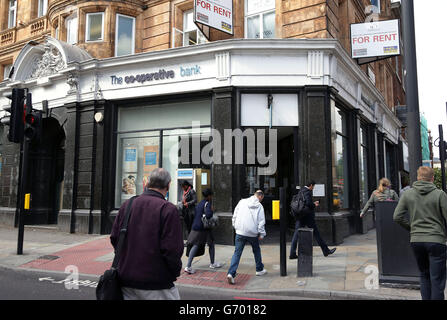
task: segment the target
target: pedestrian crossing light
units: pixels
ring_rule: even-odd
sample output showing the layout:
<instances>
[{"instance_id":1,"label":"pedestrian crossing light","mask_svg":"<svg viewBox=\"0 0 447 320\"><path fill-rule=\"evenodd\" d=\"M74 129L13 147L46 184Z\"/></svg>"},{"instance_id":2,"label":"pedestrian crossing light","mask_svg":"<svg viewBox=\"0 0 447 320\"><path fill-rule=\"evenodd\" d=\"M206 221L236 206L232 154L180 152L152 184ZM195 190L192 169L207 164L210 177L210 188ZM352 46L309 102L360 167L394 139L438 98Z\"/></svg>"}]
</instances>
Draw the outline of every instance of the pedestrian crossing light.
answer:
<instances>
[{"instance_id":1,"label":"pedestrian crossing light","mask_svg":"<svg viewBox=\"0 0 447 320\"><path fill-rule=\"evenodd\" d=\"M33 142L40 143L41 139L42 131L42 115L41 111L34 111L32 112L27 114L25 118L25 128L24 135L27 140L28 138L28 141Z\"/></svg>"}]
</instances>

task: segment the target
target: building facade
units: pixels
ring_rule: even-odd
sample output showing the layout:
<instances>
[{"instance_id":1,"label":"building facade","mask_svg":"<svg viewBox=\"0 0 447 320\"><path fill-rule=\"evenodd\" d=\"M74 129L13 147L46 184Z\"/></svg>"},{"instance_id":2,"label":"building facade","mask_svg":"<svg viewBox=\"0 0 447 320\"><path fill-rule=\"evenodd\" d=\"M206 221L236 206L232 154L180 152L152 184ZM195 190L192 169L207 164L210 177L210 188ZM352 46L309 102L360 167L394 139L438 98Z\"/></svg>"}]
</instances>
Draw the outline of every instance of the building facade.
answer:
<instances>
[{"instance_id":1,"label":"building facade","mask_svg":"<svg viewBox=\"0 0 447 320\"><path fill-rule=\"evenodd\" d=\"M388 176L397 190L402 166L402 125L395 114L395 107L405 103L402 57L391 58L360 66L350 56L349 25L371 19L370 1L345 0L233 1L234 36L211 30L208 40L197 28L192 19L193 1L3 1L1 9L0 60L5 80L0 84L1 106L8 105L7 96L14 87L28 88L33 95L33 107L44 111L44 136L41 144L32 146L32 185L27 186L33 195L32 211L26 222L32 224L55 224L67 232L108 233L121 204L132 195L141 193L151 169L161 166L169 170L173 178L168 200L178 203L178 182L192 172L197 188L208 186L215 191L214 206L222 221L216 234L219 243L232 243L231 215L237 201L262 188L266 195L264 202L268 224L273 226L271 200L279 200L279 189L284 188L288 203L298 187L313 179L320 186L316 196L321 205L316 218L324 237L332 244L339 244L349 234L365 232L374 226L371 215L366 219L359 219L359 212L381 177ZM6 126L2 132L2 155L0 220L13 226L17 219L18 185L20 178L20 146L8 142ZM381 0L377 17L384 20L400 18L400 5Z\"/></svg>"}]
</instances>

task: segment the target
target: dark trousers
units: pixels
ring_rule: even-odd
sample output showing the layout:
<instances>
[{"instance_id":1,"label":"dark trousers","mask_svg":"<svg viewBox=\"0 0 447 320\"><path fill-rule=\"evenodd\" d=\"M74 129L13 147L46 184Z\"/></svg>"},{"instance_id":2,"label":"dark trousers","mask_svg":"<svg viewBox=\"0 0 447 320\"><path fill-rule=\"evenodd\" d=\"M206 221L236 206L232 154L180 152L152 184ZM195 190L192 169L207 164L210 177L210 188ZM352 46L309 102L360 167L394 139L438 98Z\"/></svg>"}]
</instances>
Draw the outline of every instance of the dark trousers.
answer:
<instances>
[{"instance_id":1,"label":"dark trousers","mask_svg":"<svg viewBox=\"0 0 447 320\"><path fill-rule=\"evenodd\" d=\"M444 300L444 292L446 284L446 245L435 243L411 243L412 248L415 255L420 273L420 279L421 295L423 300Z\"/></svg>"},{"instance_id":2,"label":"dark trousers","mask_svg":"<svg viewBox=\"0 0 447 320\"><path fill-rule=\"evenodd\" d=\"M325 255L329 250L328 246L322 238L320 234L317 226L315 220L315 214L313 213L308 215L302 219L296 220L295 227L295 231L292 240L290 255L291 256L297 255L298 233L298 229L305 227L312 228L313 230L313 235L315 239L321 248Z\"/></svg>"}]
</instances>

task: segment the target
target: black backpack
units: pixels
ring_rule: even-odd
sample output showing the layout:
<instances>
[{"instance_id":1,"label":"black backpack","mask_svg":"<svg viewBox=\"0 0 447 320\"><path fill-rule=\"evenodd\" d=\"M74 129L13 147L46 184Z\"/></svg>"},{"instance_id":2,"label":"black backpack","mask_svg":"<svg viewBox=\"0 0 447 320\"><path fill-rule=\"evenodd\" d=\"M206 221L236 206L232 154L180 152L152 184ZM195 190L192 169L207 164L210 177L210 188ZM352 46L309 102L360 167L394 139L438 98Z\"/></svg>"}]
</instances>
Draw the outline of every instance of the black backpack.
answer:
<instances>
[{"instance_id":1,"label":"black backpack","mask_svg":"<svg viewBox=\"0 0 447 320\"><path fill-rule=\"evenodd\" d=\"M305 210L305 202L304 193L300 190L299 193L293 196L291 203L291 213L295 219L300 219L306 216L307 212L307 210Z\"/></svg>"}]
</instances>

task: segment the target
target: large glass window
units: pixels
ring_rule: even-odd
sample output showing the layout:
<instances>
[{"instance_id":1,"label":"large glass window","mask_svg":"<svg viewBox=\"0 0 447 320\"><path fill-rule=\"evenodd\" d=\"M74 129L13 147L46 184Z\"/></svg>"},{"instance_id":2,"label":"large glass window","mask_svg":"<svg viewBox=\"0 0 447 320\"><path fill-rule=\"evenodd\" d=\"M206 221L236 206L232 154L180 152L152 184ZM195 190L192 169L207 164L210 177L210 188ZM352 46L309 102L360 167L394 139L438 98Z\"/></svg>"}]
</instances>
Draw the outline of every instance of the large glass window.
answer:
<instances>
[{"instance_id":1,"label":"large glass window","mask_svg":"<svg viewBox=\"0 0 447 320\"><path fill-rule=\"evenodd\" d=\"M86 16L86 41L100 41L104 40L104 13L102 12L99 12L95 13L88 13Z\"/></svg>"},{"instance_id":2,"label":"large glass window","mask_svg":"<svg viewBox=\"0 0 447 320\"><path fill-rule=\"evenodd\" d=\"M16 26L16 22L17 4L17 0L10 0L9 2L8 21L8 28L12 28Z\"/></svg>"},{"instance_id":3,"label":"large glass window","mask_svg":"<svg viewBox=\"0 0 447 320\"><path fill-rule=\"evenodd\" d=\"M135 48L135 18L119 14L117 14L116 23L116 28L115 51L115 56L118 56L134 54Z\"/></svg>"},{"instance_id":4,"label":"large glass window","mask_svg":"<svg viewBox=\"0 0 447 320\"><path fill-rule=\"evenodd\" d=\"M335 210L345 209L349 208L349 159L348 155L349 147L349 141L347 135L347 127L346 114L342 111L334 106L332 107L332 129L333 133L332 137L333 149L333 157L332 161L333 165L333 205Z\"/></svg>"},{"instance_id":5,"label":"large glass window","mask_svg":"<svg viewBox=\"0 0 447 320\"><path fill-rule=\"evenodd\" d=\"M369 195L368 184L368 154L367 129L361 125L360 134L360 191L360 206L363 207L368 200Z\"/></svg>"},{"instance_id":6,"label":"large glass window","mask_svg":"<svg viewBox=\"0 0 447 320\"><path fill-rule=\"evenodd\" d=\"M78 24L78 20L76 15L75 17L70 17L66 19L67 40L67 43L73 45L77 43Z\"/></svg>"},{"instance_id":7,"label":"large glass window","mask_svg":"<svg viewBox=\"0 0 447 320\"><path fill-rule=\"evenodd\" d=\"M42 16L46 15L47 12L48 0L38 0L38 17L42 17Z\"/></svg>"},{"instance_id":8,"label":"large glass window","mask_svg":"<svg viewBox=\"0 0 447 320\"><path fill-rule=\"evenodd\" d=\"M197 154L201 154L202 147L209 143L210 137L211 111L211 101L206 100L181 103L176 103L148 106L143 105L134 107L120 108L118 112L117 153L117 168L115 196L115 206L120 207L122 203L134 195L142 193L152 170L159 167L163 167L170 172L172 179L171 186L168 197L170 202L177 204L177 188L176 173L178 168L202 168L209 169L209 164L204 164L200 156L196 158ZM195 149L193 139L198 139L199 152ZM185 141L188 142L185 148Z\"/></svg>"},{"instance_id":9,"label":"large glass window","mask_svg":"<svg viewBox=\"0 0 447 320\"><path fill-rule=\"evenodd\" d=\"M275 37L275 0L246 0L245 22L246 38L262 39Z\"/></svg>"},{"instance_id":10,"label":"large glass window","mask_svg":"<svg viewBox=\"0 0 447 320\"><path fill-rule=\"evenodd\" d=\"M206 38L202 33L197 27L194 22L193 17L193 10L188 11L184 12L183 19L183 46L195 45L198 44L206 43L207 42Z\"/></svg>"}]
</instances>

